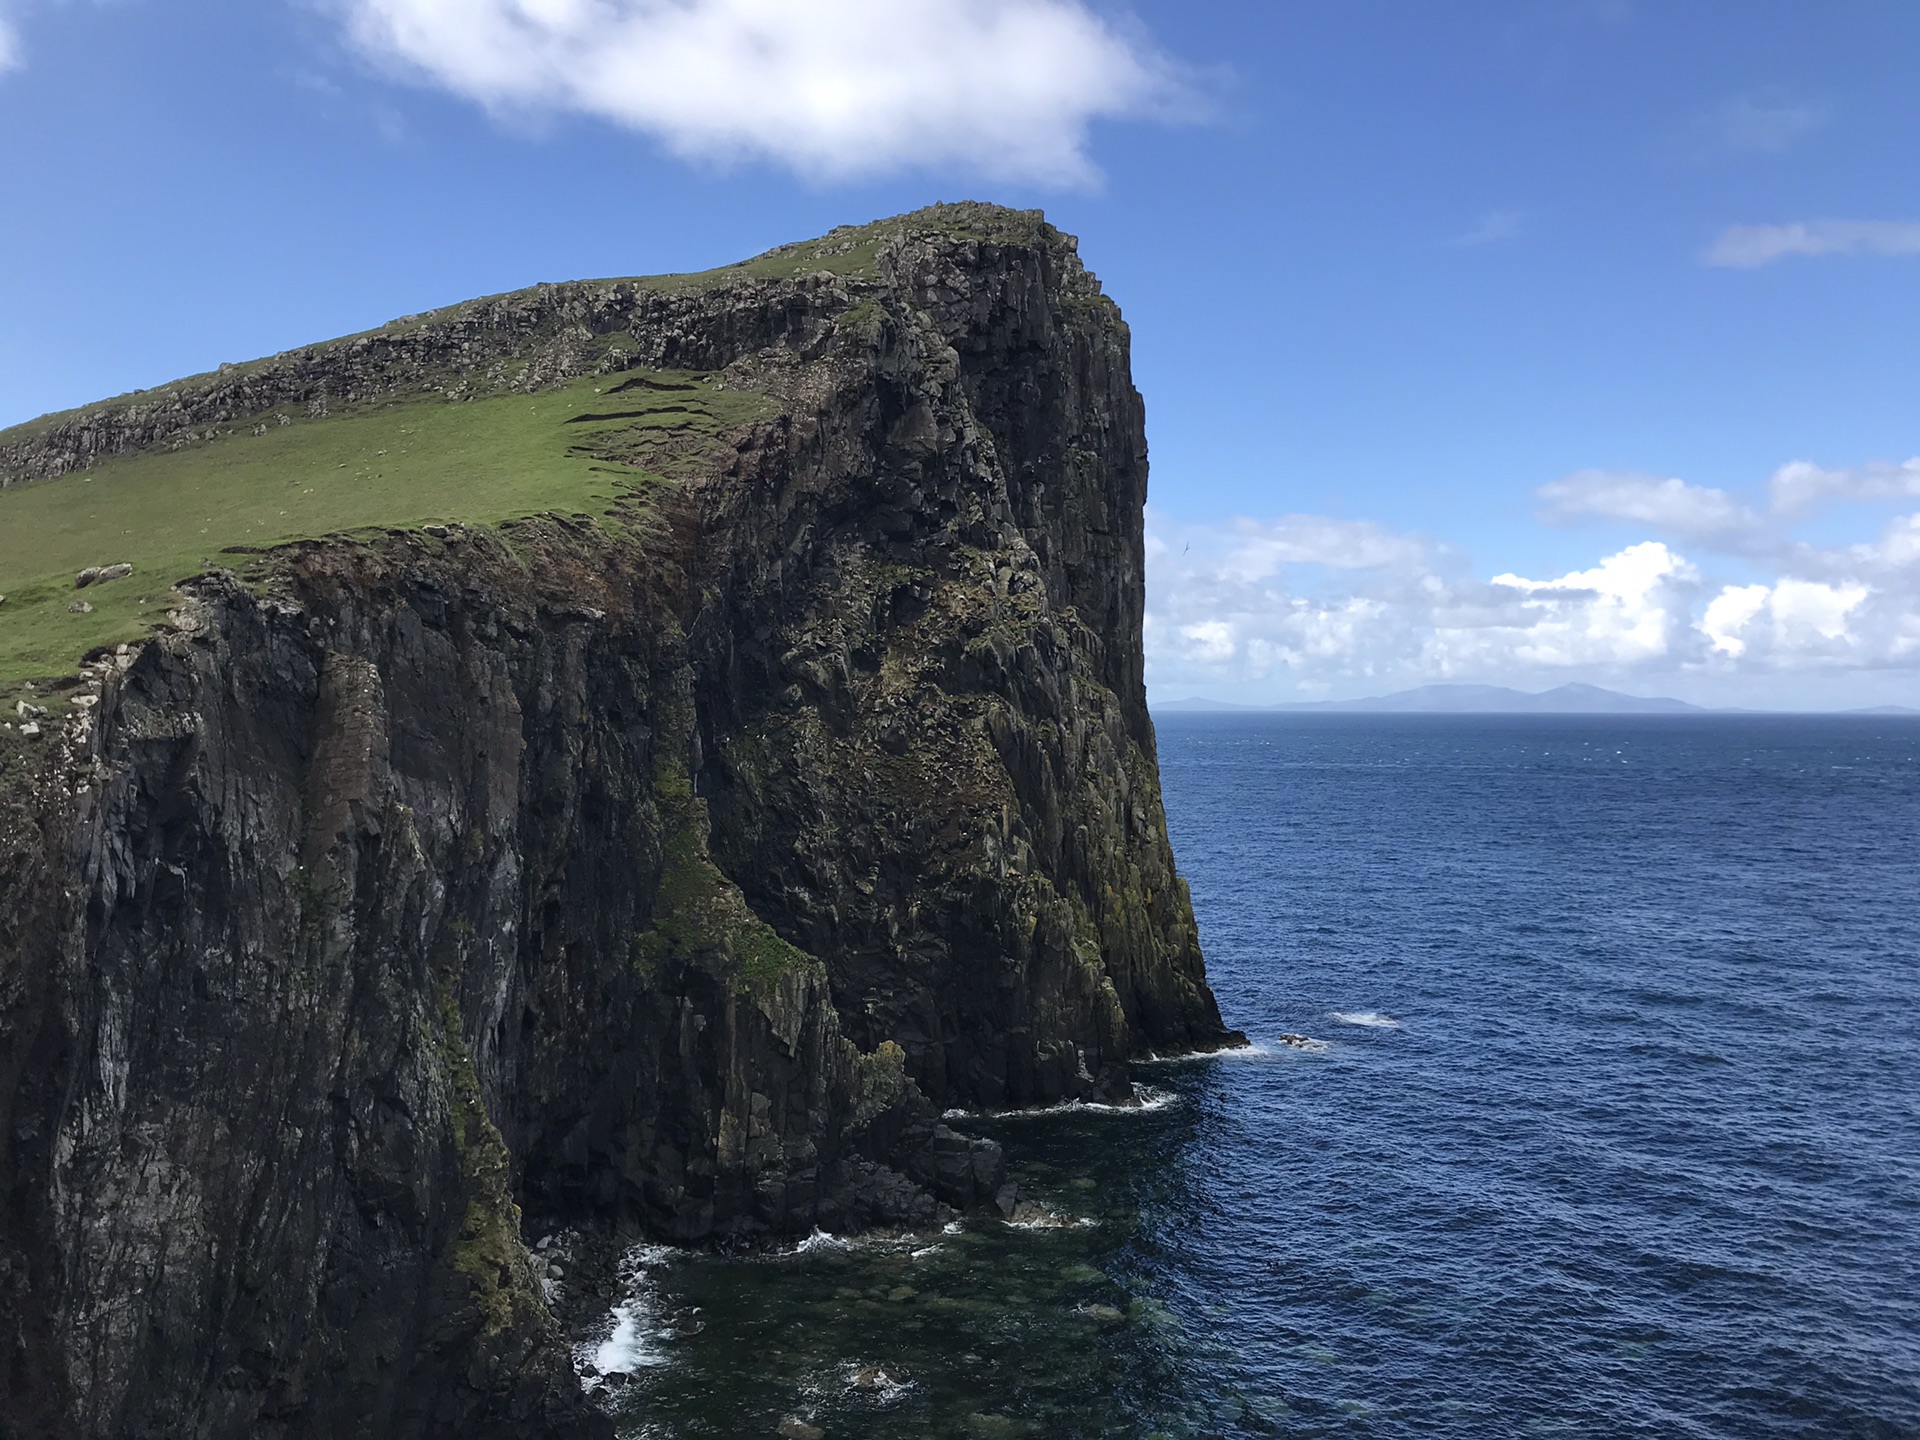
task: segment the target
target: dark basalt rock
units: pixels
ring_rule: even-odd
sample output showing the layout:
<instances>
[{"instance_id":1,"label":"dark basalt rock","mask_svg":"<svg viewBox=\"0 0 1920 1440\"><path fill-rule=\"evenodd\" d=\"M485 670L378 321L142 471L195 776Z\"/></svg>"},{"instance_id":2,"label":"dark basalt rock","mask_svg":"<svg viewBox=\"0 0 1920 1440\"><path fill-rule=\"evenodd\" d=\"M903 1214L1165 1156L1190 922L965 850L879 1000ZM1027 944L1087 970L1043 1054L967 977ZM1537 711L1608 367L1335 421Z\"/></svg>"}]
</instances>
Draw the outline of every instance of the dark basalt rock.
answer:
<instances>
[{"instance_id":1,"label":"dark basalt rock","mask_svg":"<svg viewBox=\"0 0 1920 1440\"><path fill-rule=\"evenodd\" d=\"M522 1210L697 1245L936 1219L1008 1195L999 1150L938 1123L942 1109L1125 1098L1129 1055L1232 1044L1206 984L1188 899L1169 853L1141 676L1143 432L1122 323L1063 237L1030 214L945 206L889 230L872 277L751 278L668 296L552 286L498 303L492 328L417 332L405 343L483 375L536 340L542 349L503 384L551 383L589 364L575 331L627 330L621 364L696 366L779 400L627 530L545 519L496 533L454 529L286 546L250 581L215 573L186 586L170 629L87 667L45 739L0 760L0 1432L18 1437L594 1436L609 1428L583 1398L523 1246ZM318 389L337 398L398 381L408 360L359 348L302 354L265 372L86 417L7 459L17 474L55 474L136 444L180 444L209 404L241 419Z\"/></svg>"}]
</instances>

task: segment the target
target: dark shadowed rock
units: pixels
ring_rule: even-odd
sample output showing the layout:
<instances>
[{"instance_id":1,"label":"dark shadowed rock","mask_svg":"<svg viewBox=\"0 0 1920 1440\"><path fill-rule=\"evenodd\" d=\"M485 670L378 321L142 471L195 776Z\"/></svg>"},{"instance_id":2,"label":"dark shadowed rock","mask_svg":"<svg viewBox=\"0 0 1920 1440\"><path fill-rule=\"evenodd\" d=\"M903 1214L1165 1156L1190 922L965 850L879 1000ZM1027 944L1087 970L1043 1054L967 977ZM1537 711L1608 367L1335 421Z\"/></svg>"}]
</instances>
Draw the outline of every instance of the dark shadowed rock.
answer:
<instances>
[{"instance_id":1,"label":"dark shadowed rock","mask_svg":"<svg viewBox=\"0 0 1920 1440\"><path fill-rule=\"evenodd\" d=\"M218 571L189 584L154 639L90 664L46 742L0 753L0 1432L25 1437L594 1436L611 1432L582 1394L522 1238L585 1222L693 1245L940 1220L948 1207L1019 1207L998 1148L939 1124L941 1109L1125 1098L1130 1055L1233 1044L1207 988L1188 898L1169 851L1141 679L1143 428L1121 321L1065 238L1031 214L945 206L880 231L870 272L743 276L684 291L557 285L417 324L380 345L341 342L58 423L0 457L14 478L45 479L142 446L183 447L212 423L273 424L274 407L345 408L432 362L437 386L549 385L589 364L694 368L769 397L768 418L672 458L674 480L617 526L561 518L285 545L245 582Z\"/></svg>"}]
</instances>

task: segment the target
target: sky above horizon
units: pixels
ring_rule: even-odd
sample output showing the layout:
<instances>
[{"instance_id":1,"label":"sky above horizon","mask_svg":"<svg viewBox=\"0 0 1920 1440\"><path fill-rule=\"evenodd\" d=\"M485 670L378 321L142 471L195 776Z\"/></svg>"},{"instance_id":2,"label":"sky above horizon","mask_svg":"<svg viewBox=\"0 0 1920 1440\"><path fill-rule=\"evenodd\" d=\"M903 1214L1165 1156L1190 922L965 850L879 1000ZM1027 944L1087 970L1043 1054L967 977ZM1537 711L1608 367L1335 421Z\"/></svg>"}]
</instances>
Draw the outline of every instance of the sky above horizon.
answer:
<instances>
[{"instance_id":1,"label":"sky above horizon","mask_svg":"<svg viewBox=\"0 0 1920 1440\"><path fill-rule=\"evenodd\" d=\"M368 0L0 0L0 409L0 425L537 280L703 269L846 224L962 197L1044 207L1127 314L1152 447L1147 645L1150 693L1252 702L1359 696L1441 680L1544 688L1574 680L1722 705L1820 709L1920 700L1920 7L1904 1L1459 0L1445 7L1372 0L1144 0Z\"/></svg>"}]
</instances>

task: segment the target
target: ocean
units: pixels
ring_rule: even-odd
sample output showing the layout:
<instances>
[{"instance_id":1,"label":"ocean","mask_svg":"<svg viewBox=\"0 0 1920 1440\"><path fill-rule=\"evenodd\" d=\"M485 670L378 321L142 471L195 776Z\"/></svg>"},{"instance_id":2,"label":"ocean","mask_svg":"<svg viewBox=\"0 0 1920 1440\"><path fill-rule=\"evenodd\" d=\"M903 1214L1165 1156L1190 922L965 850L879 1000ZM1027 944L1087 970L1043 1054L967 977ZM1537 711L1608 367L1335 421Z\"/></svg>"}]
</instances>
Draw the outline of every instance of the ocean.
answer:
<instances>
[{"instance_id":1,"label":"ocean","mask_svg":"<svg viewBox=\"0 0 1920 1440\"><path fill-rule=\"evenodd\" d=\"M627 1300L577 1335L581 1355L633 1377L609 1397L630 1436L1033 1437L1916 1437L1920 1425L1920 722L1882 718L1176 715L1158 721L1166 807L1224 1016L1256 1041L1249 1053L1138 1066L1146 1106L957 1121L1001 1138L1025 1193L1045 1201L1048 1223L1022 1229L975 1217L939 1236L813 1241L782 1255L726 1258L641 1249L629 1256Z\"/></svg>"}]
</instances>

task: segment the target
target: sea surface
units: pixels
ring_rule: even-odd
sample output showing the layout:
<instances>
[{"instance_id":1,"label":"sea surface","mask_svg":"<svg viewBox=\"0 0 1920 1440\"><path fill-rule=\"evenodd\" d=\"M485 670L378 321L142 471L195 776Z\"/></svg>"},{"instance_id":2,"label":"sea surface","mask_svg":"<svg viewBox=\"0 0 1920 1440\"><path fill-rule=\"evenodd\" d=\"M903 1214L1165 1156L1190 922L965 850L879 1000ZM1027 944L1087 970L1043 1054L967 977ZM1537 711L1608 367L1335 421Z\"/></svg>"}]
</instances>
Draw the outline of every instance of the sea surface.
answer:
<instances>
[{"instance_id":1,"label":"sea surface","mask_svg":"<svg viewBox=\"0 0 1920 1440\"><path fill-rule=\"evenodd\" d=\"M948 1234L807 1245L747 1260L634 1251L625 1304L578 1335L582 1359L633 1377L608 1397L631 1435L895 1437L1920 1437L1920 722L1879 718L1181 715L1158 722L1166 805L1224 1014L1257 1042L1252 1053L1138 1067L1149 1105L956 1122L1002 1139L1025 1192L1049 1207L1044 1227L971 1219Z\"/></svg>"}]
</instances>

